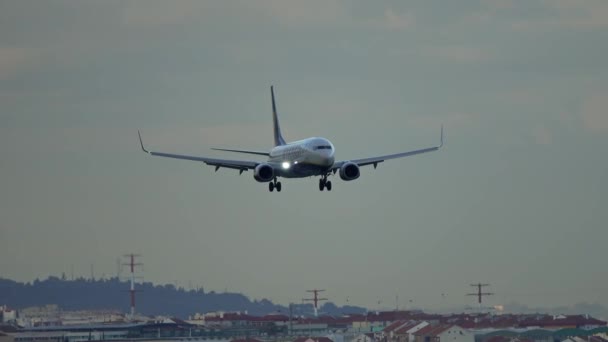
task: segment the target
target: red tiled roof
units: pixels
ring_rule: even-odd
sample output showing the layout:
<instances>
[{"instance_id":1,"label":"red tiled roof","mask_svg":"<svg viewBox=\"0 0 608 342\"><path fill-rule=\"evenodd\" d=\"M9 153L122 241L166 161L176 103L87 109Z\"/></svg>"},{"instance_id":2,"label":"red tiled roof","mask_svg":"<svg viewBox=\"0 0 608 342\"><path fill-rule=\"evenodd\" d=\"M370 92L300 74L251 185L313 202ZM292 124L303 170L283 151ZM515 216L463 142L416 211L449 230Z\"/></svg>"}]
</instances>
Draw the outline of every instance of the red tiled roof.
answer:
<instances>
[{"instance_id":1,"label":"red tiled roof","mask_svg":"<svg viewBox=\"0 0 608 342\"><path fill-rule=\"evenodd\" d=\"M436 329L431 332L432 336L436 336L454 327L455 326L450 324L448 325L441 325Z\"/></svg>"},{"instance_id":2,"label":"red tiled roof","mask_svg":"<svg viewBox=\"0 0 608 342\"><path fill-rule=\"evenodd\" d=\"M271 321L289 321L289 317L285 315L279 314L269 314L271 315L267 315L263 316L263 318Z\"/></svg>"},{"instance_id":3,"label":"red tiled roof","mask_svg":"<svg viewBox=\"0 0 608 342\"><path fill-rule=\"evenodd\" d=\"M398 329L402 326L407 323L407 321L399 320L394 322L393 322L384 328L383 331L384 332L386 333L391 332Z\"/></svg>"},{"instance_id":4,"label":"red tiled roof","mask_svg":"<svg viewBox=\"0 0 608 342\"><path fill-rule=\"evenodd\" d=\"M294 340L293 342L305 342L310 339L316 342L333 342L332 340L326 337L302 337Z\"/></svg>"},{"instance_id":5,"label":"red tiled roof","mask_svg":"<svg viewBox=\"0 0 608 342\"><path fill-rule=\"evenodd\" d=\"M365 321L365 316L361 315L350 315L348 316L344 316L336 318L335 321L336 324L351 324L354 322L358 322Z\"/></svg>"},{"instance_id":6,"label":"red tiled roof","mask_svg":"<svg viewBox=\"0 0 608 342\"><path fill-rule=\"evenodd\" d=\"M357 322L364 321L366 320L366 316L361 314L351 314L353 315L348 315L340 317L339 319L351 322Z\"/></svg>"},{"instance_id":7,"label":"red tiled roof","mask_svg":"<svg viewBox=\"0 0 608 342\"><path fill-rule=\"evenodd\" d=\"M372 321L379 322L377 321L386 322L391 322L399 320L409 320L422 314L424 315L423 313L411 311L385 311L383 312L369 312L367 315L367 320Z\"/></svg>"},{"instance_id":8,"label":"red tiled roof","mask_svg":"<svg viewBox=\"0 0 608 342\"><path fill-rule=\"evenodd\" d=\"M255 316L247 316L246 319L247 321L258 322L284 322L289 321L289 317L284 315L278 314L272 314L270 315L266 315L261 317Z\"/></svg>"},{"instance_id":9,"label":"red tiled roof","mask_svg":"<svg viewBox=\"0 0 608 342\"><path fill-rule=\"evenodd\" d=\"M460 320L453 322L453 323L465 329L470 329L474 328L479 327L474 321L466 320Z\"/></svg>"},{"instance_id":10,"label":"red tiled roof","mask_svg":"<svg viewBox=\"0 0 608 342\"><path fill-rule=\"evenodd\" d=\"M449 324L445 325L441 325L429 326L423 328L414 334L416 336L436 336L453 327L455 325Z\"/></svg>"},{"instance_id":11,"label":"red tiled roof","mask_svg":"<svg viewBox=\"0 0 608 342\"><path fill-rule=\"evenodd\" d=\"M411 321L411 322L399 328L395 333L398 334L404 334L408 332L411 329L422 323L424 323L420 321Z\"/></svg>"},{"instance_id":12,"label":"red tiled roof","mask_svg":"<svg viewBox=\"0 0 608 342\"><path fill-rule=\"evenodd\" d=\"M427 325L416 332L413 334L416 336L425 336L426 333L432 331L436 326L431 325Z\"/></svg>"},{"instance_id":13,"label":"red tiled roof","mask_svg":"<svg viewBox=\"0 0 608 342\"><path fill-rule=\"evenodd\" d=\"M238 339L232 340L229 342L262 342L262 341L255 339L251 338L248 338L244 339Z\"/></svg>"}]
</instances>

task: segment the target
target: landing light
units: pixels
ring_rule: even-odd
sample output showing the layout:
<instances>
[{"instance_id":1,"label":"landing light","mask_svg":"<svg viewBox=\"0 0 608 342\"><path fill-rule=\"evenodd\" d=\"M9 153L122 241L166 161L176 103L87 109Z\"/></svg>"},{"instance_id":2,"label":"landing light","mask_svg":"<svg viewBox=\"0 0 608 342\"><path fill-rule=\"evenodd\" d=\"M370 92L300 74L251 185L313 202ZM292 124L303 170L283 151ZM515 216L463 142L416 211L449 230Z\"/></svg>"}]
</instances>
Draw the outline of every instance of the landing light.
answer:
<instances>
[{"instance_id":1,"label":"landing light","mask_svg":"<svg viewBox=\"0 0 608 342\"><path fill-rule=\"evenodd\" d=\"M283 162L282 165L283 169L289 169L290 167L290 163L288 162Z\"/></svg>"}]
</instances>

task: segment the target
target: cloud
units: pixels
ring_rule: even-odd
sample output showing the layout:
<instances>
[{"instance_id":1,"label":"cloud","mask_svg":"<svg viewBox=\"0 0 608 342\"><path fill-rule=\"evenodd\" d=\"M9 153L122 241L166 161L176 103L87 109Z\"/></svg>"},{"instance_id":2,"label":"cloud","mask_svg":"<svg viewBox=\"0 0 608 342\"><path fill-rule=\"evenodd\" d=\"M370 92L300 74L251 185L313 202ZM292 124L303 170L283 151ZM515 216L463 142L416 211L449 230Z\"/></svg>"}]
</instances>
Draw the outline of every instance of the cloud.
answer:
<instances>
[{"instance_id":1,"label":"cloud","mask_svg":"<svg viewBox=\"0 0 608 342\"><path fill-rule=\"evenodd\" d=\"M485 61L491 58L492 56L491 52L486 49L479 47L473 47L457 45L447 45L443 46L429 46L422 48L421 53L428 57L436 57L455 62L476 62Z\"/></svg>"},{"instance_id":2,"label":"cloud","mask_svg":"<svg viewBox=\"0 0 608 342\"><path fill-rule=\"evenodd\" d=\"M36 62L39 51L33 48L13 47L0 47L0 80L5 79L27 68Z\"/></svg>"},{"instance_id":3,"label":"cloud","mask_svg":"<svg viewBox=\"0 0 608 342\"><path fill-rule=\"evenodd\" d=\"M552 143L553 139L553 135L552 133L547 127L543 126L539 126L534 130L533 134L536 140L537 144L544 145L549 145Z\"/></svg>"},{"instance_id":4,"label":"cloud","mask_svg":"<svg viewBox=\"0 0 608 342\"><path fill-rule=\"evenodd\" d=\"M577 28L608 28L608 3L604 0L543 0L543 3L550 8L555 10L559 13L564 25L565 25Z\"/></svg>"},{"instance_id":5,"label":"cloud","mask_svg":"<svg viewBox=\"0 0 608 342\"><path fill-rule=\"evenodd\" d=\"M480 115L472 113L463 113L455 112L438 116L419 115L414 117L408 121L408 125L420 128L427 128L431 127L439 128L442 124L446 129L451 128L449 129L464 127L473 124L479 120Z\"/></svg>"},{"instance_id":6,"label":"cloud","mask_svg":"<svg viewBox=\"0 0 608 342\"><path fill-rule=\"evenodd\" d=\"M515 5L513 0L483 0L482 3L485 6L490 8L494 10L498 10L509 9L513 8Z\"/></svg>"},{"instance_id":7,"label":"cloud","mask_svg":"<svg viewBox=\"0 0 608 342\"><path fill-rule=\"evenodd\" d=\"M348 3L336 0L312 0L306 1L284 0L267 0L253 1L237 0L227 3L187 0L169 2L154 0L148 0L145 6L141 6L139 2L126 2L121 11L122 22L130 27L141 27L145 28L168 25L186 25L212 21L218 18L223 18L238 25L247 24L251 25L277 23L282 26L292 28L326 28L330 27L369 28L377 28L391 30L400 30L413 27L415 23L415 16L410 12L400 12L390 8L381 13L370 14L360 17L355 16Z\"/></svg>"},{"instance_id":8,"label":"cloud","mask_svg":"<svg viewBox=\"0 0 608 342\"><path fill-rule=\"evenodd\" d=\"M315 0L305 1L265 0L267 1L256 2L262 9L283 24L287 26L302 26L325 25L334 25L350 21L350 15L348 15L346 7L338 1L334 0Z\"/></svg>"},{"instance_id":9,"label":"cloud","mask_svg":"<svg viewBox=\"0 0 608 342\"><path fill-rule=\"evenodd\" d=\"M332 27L341 26L369 28L377 28L391 30L400 30L413 27L415 23L415 18L411 12L404 13L396 11L390 8L386 9L381 16L362 18L355 18L349 7L345 6L344 2L332 0L291 1L279 0L267 0L263 1L255 2L255 9L260 9L284 25L292 27L309 27L328 26Z\"/></svg>"},{"instance_id":10,"label":"cloud","mask_svg":"<svg viewBox=\"0 0 608 342\"><path fill-rule=\"evenodd\" d=\"M587 97L583 102L581 110L581 114L584 127L591 132L600 133L608 133L608 92L598 92Z\"/></svg>"},{"instance_id":11,"label":"cloud","mask_svg":"<svg viewBox=\"0 0 608 342\"><path fill-rule=\"evenodd\" d=\"M147 2L145 6L137 5L142 3L128 2L122 11L122 19L125 24L132 26L146 27L173 24L183 24L194 21L201 16L212 11L212 9L208 2L187 0L169 2L161 1Z\"/></svg>"},{"instance_id":12,"label":"cloud","mask_svg":"<svg viewBox=\"0 0 608 342\"><path fill-rule=\"evenodd\" d=\"M264 148L272 144L271 126L267 123L232 123L228 124L220 124L209 126L194 126L172 125L165 125L160 128L147 128L141 131L147 145L151 149L198 154L201 154L201 147L203 150L202 155L211 153L207 148L212 147L241 147L246 146Z\"/></svg>"},{"instance_id":13,"label":"cloud","mask_svg":"<svg viewBox=\"0 0 608 342\"><path fill-rule=\"evenodd\" d=\"M479 9L475 10L465 17L464 22L470 24L479 24L496 26L504 24L512 30L518 32L546 32L561 29L587 30L608 28L608 1L602 0L543 0L526 2L510 0L482 0Z\"/></svg>"},{"instance_id":14,"label":"cloud","mask_svg":"<svg viewBox=\"0 0 608 342\"><path fill-rule=\"evenodd\" d=\"M498 94L500 99L512 104L524 104L526 105L544 103L546 94L539 94L540 90L538 88L522 87L518 87L516 88L507 90Z\"/></svg>"},{"instance_id":15,"label":"cloud","mask_svg":"<svg viewBox=\"0 0 608 342\"><path fill-rule=\"evenodd\" d=\"M603 0L542 0L541 3L543 7L545 15L541 18L515 21L512 24L512 28L517 31L545 31L557 29L580 29L584 30L608 28L608 2Z\"/></svg>"},{"instance_id":16,"label":"cloud","mask_svg":"<svg viewBox=\"0 0 608 342\"><path fill-rule=\"evenodd\" d=\"M384 16L380 26L387 29L395 30L399 30L413 27L415 24L415 18L412 13L399 13L391 9L387 9L384 14Z\"/></svg>"},{"instance_id":17,"label":"cloud","mask_svg":"<svg viewBox=\"0 0 608 342\"><path fill-rule=\"evenodd\" d=\"M517 7L513 0L482 0L478 6L463 16L459 23L465 25L472 25L476 26L481 25L485 26L484 30L489 27L500 26L501 24L500 17L507 16Z\"/></svg>"}]
</instances>

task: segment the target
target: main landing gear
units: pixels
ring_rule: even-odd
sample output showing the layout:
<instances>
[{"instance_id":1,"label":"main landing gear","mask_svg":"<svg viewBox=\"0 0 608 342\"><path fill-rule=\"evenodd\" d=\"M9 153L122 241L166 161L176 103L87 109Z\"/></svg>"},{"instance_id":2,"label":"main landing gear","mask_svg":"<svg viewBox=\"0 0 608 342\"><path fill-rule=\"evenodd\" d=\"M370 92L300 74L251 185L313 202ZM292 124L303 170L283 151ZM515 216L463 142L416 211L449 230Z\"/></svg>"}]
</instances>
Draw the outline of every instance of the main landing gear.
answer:
<instances>
[{"instance_id":1,"label":"main landing gear","mask_svg":"<svg viewBox=\"0 0 608 342\"><path fill-rule=\"evenodd\" d=\"M280 192L282 188L281 182L277 182L276 176L273 181L268 183L269 187L269 191L272 192L276 189L277 192Z\"/></svg>"},{"instance_id":2,"label":"main landing gear","mask_svg":"<svg viewBox=\"0 0 608 342\"><path fill-rule=\"evenodd\" d=\"M324 175L319 181L319 190L322 191L325 189L327 189L327 191L331 191L332 189L332 185L331 181L327 180L327 175Z\"/></svg>"}]
</instances>

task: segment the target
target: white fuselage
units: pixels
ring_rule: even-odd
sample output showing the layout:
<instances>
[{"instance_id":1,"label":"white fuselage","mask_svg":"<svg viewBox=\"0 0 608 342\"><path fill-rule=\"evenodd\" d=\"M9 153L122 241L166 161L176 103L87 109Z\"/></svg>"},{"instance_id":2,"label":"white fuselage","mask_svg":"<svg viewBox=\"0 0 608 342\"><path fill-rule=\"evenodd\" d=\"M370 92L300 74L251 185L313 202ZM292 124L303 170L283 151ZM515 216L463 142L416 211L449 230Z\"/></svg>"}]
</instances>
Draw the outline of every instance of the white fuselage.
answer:
<instances>
[{"instance_id":1,"label":"white fuselage","mask_svg":"<svg viewBox=\"0 0 608 342\"><path fill-rule=\"evenodd\" d=\"M328 173L327 170L333 166L335 149L333 145L329 140L322 138L314 137L274 147L270 152L268 162L272 164L280 166L275 168L278 172L278 176L289 178L304 177Z\"/></svg>"}]
</instances>

